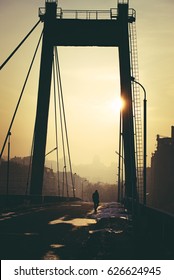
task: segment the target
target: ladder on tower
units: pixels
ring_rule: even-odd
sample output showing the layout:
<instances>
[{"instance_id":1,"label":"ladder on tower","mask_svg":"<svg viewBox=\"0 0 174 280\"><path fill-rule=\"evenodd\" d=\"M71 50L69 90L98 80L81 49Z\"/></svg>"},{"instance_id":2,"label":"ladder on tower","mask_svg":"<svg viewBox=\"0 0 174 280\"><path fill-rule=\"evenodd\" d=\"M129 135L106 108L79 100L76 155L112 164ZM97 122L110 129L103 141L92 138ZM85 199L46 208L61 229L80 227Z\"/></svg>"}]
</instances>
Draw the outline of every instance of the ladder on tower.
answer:
<instances>
[{"instance_id":1,"label":"ladder on tower","mask_svg":"<svg viewBox=\"0 0 174 280\"><path fill-rule=\"evenodd\" d=\"M142 131L141 110L141 106L140 89L138 84L134 82L132 82L132 86L133 112L134 116L135 142L135 151L136 165L137 187L137 193L139 198L139 202L143 202L143 150L142 135ZM137 41L136 29L136 25L135 21L130 23L129 24L129 36L130 52L131 72L131 76L137 81L139 81L138 60Z\"/></svg>"}]
</instances>

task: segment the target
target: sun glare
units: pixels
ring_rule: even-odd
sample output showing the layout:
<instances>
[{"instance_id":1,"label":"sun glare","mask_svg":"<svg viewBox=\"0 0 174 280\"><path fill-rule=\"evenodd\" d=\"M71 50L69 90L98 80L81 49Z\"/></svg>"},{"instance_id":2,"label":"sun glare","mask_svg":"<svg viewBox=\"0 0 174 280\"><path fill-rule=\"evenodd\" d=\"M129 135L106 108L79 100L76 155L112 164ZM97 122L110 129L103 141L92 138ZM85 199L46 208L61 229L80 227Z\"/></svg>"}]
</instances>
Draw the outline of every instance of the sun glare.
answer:
<instances>
[{"instance_id":1,"label":"sun glare","mask_svg":"<svg viewBox=\"0 0 174 280\"><path fill-rule=\"evenodd\" d=\"M122 98L117 97L116 99L115 97L115 99L111 101L111 109L113 112L113 113L117 112L116 113L120 112L120 109L121 111L124 107L124 102Z\"/></svg>"}]
</instances>

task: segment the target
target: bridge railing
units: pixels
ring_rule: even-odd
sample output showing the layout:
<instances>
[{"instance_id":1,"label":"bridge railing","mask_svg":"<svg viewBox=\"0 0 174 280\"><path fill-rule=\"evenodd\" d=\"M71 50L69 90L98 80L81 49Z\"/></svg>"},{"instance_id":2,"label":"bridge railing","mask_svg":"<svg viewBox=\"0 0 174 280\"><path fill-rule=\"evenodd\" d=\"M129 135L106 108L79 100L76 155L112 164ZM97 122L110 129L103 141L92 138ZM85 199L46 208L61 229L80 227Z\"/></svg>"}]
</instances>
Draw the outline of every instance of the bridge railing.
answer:
<instances>
[{"instance_id":1,"label":"bridge railing","mask_svg":"<svg viewBox=\"0 0 174 280\"><path fill-rule=\"evenodd\" d=\"M174 234L174 214L168 213L155 208L147 207L140 205L140 209L141 215L139 222L139 226L143 232L144 235L148 240L149 243L151 239L155 245L156 242L156 247L159 248L163 249L163 253L169 254L168 255L169 259L174 256L174 244L173 240ZM144 242L143 239L142 242Z\"/></svg>"},{"instance_id":2,"label":"bridge railing","mask_svg":"<svg viewBox=\"0 0 174 280\"><path fill-rule=\"evenodd\" d=\"M59 7L57 8L56 17L58 19L75 19L82 20L80 19L87 20L116 20L118 17L118 9L116 8L112 8L109 10L61 10L63 9ZM40 9L39 7L39 17L44 20L44 16L46 12L46 8L45 7L41 7ZM133 18L134 19L135 19L136 13L134 9L129 9L129 13L128 16L129 20Z\"/></svg>"},{"instance_id":3,"label":"bridge railing","mask_svg":"<svg viewBox=\"0 0 174 280\"><path fill-rule=\"evenodd\" d=\"M97 10L66 10L62 11L62 16L59 18L66 19L84 19L88 20L95 19L93 20L102 19L110 19L110 12L107 10L101 10L103 11Z\"/></svg>"}]
</instances>

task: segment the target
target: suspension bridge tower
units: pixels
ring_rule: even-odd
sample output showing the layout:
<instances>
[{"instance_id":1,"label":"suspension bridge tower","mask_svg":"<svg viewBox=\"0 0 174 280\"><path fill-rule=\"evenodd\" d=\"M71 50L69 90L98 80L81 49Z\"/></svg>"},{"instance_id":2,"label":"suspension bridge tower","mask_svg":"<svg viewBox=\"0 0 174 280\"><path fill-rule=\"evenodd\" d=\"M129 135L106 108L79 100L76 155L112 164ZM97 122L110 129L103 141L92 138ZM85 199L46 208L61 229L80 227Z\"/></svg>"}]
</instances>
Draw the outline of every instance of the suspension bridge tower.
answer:
<instances>
[{"instance_id":1,"label":"suspension bridge tower","mask_svg":"<svg viewBox=\"0 0 174 280\"><path fill-rule=\"evenodd\" d=\"M47 132L48 115L49 107L52 70L53 56L53 50L54 46L85 46L112 47L118 47L119 51L120 78L121 94L125 104L122 114L122 130L124 151L125 169L125 188L126 196L132 198L136 198L136 178L135 155L134 130L132 94L131 83L131 65L130 58L129 35L128 25L135 21L135 11L129 8L129 1L118 1L118 6L107 11L100 10L78 11L63 10L57 6L57 1L52 1L45 2L45 7L39 9L39 15L41 20L44 24L44 28L40 69L40 73L37 108L35 124L34 139L34 145L31 176L30 194L34 196L38 196L42 195L43 176L44 172L45 152Z\"/></svg>"}]
</instances>

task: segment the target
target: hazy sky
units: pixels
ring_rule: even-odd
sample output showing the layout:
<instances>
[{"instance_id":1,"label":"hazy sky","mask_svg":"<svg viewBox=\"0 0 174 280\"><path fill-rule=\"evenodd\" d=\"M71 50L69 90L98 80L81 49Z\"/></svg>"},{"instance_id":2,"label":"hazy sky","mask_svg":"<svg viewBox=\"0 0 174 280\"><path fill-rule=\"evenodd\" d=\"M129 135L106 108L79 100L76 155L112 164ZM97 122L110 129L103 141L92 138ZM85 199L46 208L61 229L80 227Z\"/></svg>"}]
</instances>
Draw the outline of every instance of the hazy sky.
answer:
<instances>
[{"instance_id":1,"label":"hazy sky","mask_svg":"<svg viewBox=\"0 0 174 280\"><path fill-rule=\"evenodd\" d=\"M64 95L71 152L74 164L91 163L97 155L106 166L118 160L114 150L118 150L118 132L119 111L114 109L120 93L118 55L117 48L60 48L59 51L63 90ZM148 103L148 164L152 153L155 149L156 141L156 135L170 136L170 128L174 123L173 109L174 97L174 16L174 0L155 0L151 1L143 0L130 0L130 7L135 9L137 13L137 19L136 23L137 29L139 69L140 82L146 87ZM18 98L33 54L42 28L42 23L0 73L0 92L1 96L0 111L0 146L1 148ZM38 8L44 6L44 0L31 1L27 0L0 0L0 65L38 20ZM40 58L40 50L38 55L17 116L12 130L11 145L11 156L27 156L30 152L36 106ZM117 5L117 1L93 0L61 0L58 5L65 9L108 9ZM53 106L51 101L47 147L47 152L55 147ZM48 159L55 159L54 152Z\"/></svg>"}]
</instances>

